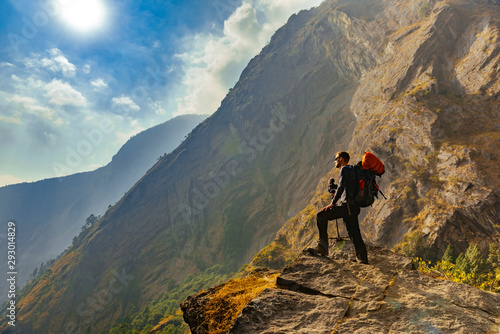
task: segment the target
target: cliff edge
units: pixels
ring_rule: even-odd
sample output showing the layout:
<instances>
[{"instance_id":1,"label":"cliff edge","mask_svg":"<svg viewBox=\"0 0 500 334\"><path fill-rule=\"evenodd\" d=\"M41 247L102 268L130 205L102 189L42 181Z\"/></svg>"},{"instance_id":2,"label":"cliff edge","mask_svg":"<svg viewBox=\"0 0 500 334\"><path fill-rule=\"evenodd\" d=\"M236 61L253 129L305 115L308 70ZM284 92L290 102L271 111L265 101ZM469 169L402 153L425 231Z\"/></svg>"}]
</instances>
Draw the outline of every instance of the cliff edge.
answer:
<instances>
[{"instance_id":1,"label":"cliff edge","mask_svg":"<svg viewBox=\"0 0 500 334\"><path fill-rule=\"evenodd\" d=\"M469 286L427 276L415 270L411 259L376 246L368 246L370 265L352 262L353 246L348 240L334 243L335 250L330 257L320 257L302 254L280 272L273 286L265 288L259 295L249 301L234 319L226 319L226 328L217 328L209 325L209 320L215 318L213 313L206 317L207 307L227 284L237 284L238 280L234 280L191 297L181 305L185 320L189 325L193 334L216 333L309 333L496 333L500 333L500 295L483 291ZM245 281L252 277L273 277L274 272L260 269L239 281ZM225 299L228 307L243 294L237 293ZM232 286L231 291L237 290Z\"/></svg>"}]
</instances>

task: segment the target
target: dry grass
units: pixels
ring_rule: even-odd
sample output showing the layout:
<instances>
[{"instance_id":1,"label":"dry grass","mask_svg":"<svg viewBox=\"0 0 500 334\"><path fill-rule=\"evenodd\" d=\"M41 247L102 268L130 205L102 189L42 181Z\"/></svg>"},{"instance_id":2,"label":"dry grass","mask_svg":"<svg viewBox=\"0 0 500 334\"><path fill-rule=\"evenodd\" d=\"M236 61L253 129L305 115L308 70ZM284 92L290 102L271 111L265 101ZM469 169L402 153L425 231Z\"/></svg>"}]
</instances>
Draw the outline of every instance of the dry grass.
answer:
<instances>
[{"instance_id":1,"label":"dry grass","mask_svg":"<svg viewBox=\"0 0 500 334\"><path fill-rule=\"evenodd\" d=\"M265 288L272 288L276 286L276 279L279 274L274 274L269 276L253 276L232 280L225 284L212 295L209 301L206 305L205 317L206 321L206 325L208 325L209 333L214 334L220 334L225 333L229 330L235 319L241 312L245 305L260 294Z\"/></svg>"}]
</instances>

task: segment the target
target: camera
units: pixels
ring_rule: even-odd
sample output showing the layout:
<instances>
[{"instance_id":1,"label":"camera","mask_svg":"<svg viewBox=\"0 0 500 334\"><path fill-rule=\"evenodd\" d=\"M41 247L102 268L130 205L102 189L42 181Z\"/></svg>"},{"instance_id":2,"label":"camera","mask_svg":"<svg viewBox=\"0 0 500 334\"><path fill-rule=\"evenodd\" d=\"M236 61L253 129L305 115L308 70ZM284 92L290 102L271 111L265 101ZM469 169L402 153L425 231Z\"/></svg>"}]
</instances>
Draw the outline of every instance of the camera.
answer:
<instances>
[{"instance_id":1,"label":"camera","mask_svg":"<svg viewBox=\"0 0 500 334\"><path fill-rule=\"evenodd\" d=\"M339 186L335 184L335 180L334 178L330 178L329 182L328 191L328 192L332 194L332 195L335 194L336 190L338 187Z\"/></svg>"}]
</instances>

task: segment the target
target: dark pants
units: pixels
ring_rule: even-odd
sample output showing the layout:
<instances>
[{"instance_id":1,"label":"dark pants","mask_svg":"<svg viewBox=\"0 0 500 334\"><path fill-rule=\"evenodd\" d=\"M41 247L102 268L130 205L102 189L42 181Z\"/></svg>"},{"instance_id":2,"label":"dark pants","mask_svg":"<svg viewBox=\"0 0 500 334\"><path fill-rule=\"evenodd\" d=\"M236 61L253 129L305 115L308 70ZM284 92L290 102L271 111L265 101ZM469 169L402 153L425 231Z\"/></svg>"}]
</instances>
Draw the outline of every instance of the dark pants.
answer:
<instances>
[{"instance_id":1,"label":"dark pants","mask_svg":"<svg viewBox=\"0 0 500 334\"><path fill-rule=\"evenodd\" d=\"M350 205L350 213L347 205L343 205L339 206L336 206L326 210L317 213L317 224L319 232L319 236L322 243L328 245L328 234L327 229L329 220L332 220L342 218L346 227L350 239L353 243L356 251L356 255L359 260L366 262L368 261L366 247L362 238L359 227L358 216L360 212L360 208L355 205Z\"/></svg>"}]
</instances>

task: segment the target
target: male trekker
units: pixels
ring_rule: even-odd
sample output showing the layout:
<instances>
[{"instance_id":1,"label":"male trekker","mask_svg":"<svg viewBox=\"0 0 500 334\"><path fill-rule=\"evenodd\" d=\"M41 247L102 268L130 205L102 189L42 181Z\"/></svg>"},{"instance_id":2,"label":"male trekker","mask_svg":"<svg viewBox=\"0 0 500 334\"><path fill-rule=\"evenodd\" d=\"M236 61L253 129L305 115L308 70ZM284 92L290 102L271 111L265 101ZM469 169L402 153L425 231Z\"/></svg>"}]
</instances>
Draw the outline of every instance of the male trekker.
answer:
<instances>
[{"instance_id":1,"label":"male trekker","mask_svg":"<svg viewBox=\"0 0 500 334\"><path fill-rule=\"evenodd\" d=\"M338 188L331 204L325 207L317 213L317 224L319 232L319 239L317 248L314 250L321 255L328 256L328 235L327 228L329 220L343 218L349 237L353 243L356 251L356 257L360 263L368 264L367 251L360 232L358 218L361 209L353 202L358 188L356 175L353 167L348 165L351 156L346 152L342 151L337 153L335 157L335 167L340 169L340 175ZM339 199L341 200L341 206L335 206Z\"/></svg>"}]
</instances>

